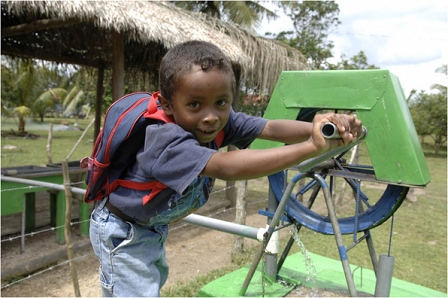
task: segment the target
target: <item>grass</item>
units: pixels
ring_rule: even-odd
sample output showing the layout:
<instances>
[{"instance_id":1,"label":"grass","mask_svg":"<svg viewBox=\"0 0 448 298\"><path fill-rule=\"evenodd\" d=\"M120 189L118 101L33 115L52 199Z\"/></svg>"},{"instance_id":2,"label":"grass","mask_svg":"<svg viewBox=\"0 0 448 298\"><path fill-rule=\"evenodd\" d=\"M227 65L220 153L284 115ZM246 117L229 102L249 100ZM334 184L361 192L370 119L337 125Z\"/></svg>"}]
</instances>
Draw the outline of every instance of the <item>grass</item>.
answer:
<instances>
[{"instance_id":1,"label":"grass","mask_svg":"<svg viewBox=\"0 0 448 298\"><path fill-rule=\"evenodd\" d=\"M405 201L395 214L390 252L395 258L394 277L447 293L447 169L446 146L442 148L440 154L436 156L428 137L423 146L431 177L431 181L425 189L417 192L418 201L413 203ZM1 168L29 165L44 165L48 163L46 152L47 134L43 124L29 125L28 132L40 135L37 139L21 138L3 135L13 129L17 132L17 124L11 119L2 119L1 160ZM196 296L198 292L204 285L221 276L236 269L250 264L258 247L254 247L232 262L226 267L199 277L187 283L181 283L161 291L164 296ZM320 234L307 229L301 229L300 236L302 241L308 251L338 260L339 256L334 237ZM71 150L81 135L82 131L74 130L70 131L53 131L52 149L53 163L60 163ZM391 224L391 218L380 226L371 230L377 255L388 253ZM371 263L366 245L362 243L348 252L348 257L351 264L373 269ZM90 155L93 147L93 128L92 127L69 160L77 160ZM249 181L248 202L254 201L261 196L266 196L265 187L260 188L260 184L267 185L267 178ZM74 119L46 119L46 123L52 121L55 125L67 120L72 125ZM373 197L381 195L382 189L369 189L368 196ZM352 242L353 235L344 235L344 241L346 245ZM91 120L79 120L79 127L86 127ZM5 145L15 146L15 149L5 149ZM292 253L297 252L299 247L294 247ZM354 207L350 205L341 207L349 209ZM284 238L281 246L285 245ZM349 201L344 199L344 203Z\"/></svg>"},{"instance_id":2,"label":"grass","mask_svg":"<svg viewBox=\"0 0 448 298\"><path fill-rule=\"evenodd\" d=\"M72 130L58 131L56 125L59 125L63 121L68 122L72 128L75 119L46 119L46 123L30 123L25 127L27 132L39 136L38 138L34 139L15 136L10 133L12 129L17 132L17 124L11 118L4 120L2 119L1 127L2 131L1 148L1 168L24 166L29 165L44 166L49 163L46 150L48 134L48 123L54 122L53 136L51 149L52 163L59 163L68 156L84 131L76 130ZM93 147L93 125L81 141L69 160L79 160L91 154ZM91 120L89 119L78 120L79 127L86 128Z\"/></svg>"}]
</instances>

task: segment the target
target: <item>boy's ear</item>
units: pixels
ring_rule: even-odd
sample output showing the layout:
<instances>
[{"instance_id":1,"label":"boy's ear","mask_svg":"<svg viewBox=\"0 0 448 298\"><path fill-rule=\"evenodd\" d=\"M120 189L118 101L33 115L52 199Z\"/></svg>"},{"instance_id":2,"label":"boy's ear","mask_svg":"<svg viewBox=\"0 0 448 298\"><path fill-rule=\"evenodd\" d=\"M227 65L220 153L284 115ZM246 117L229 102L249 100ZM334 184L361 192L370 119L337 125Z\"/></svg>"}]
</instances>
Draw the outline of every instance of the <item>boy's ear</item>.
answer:
<instances>
[{"instance_id":1,"label":"boy's ear","mask_svg":"<svg viewBox=\"0 0 448 298\"><path fill-rule=\"evenodd\" d=\"M158 96L158 100L160 104L166 115L172 116L171 115L173 114L172 110L172 106L170 102L166 99L159 93Z\"/></svg>"}]
</instances>

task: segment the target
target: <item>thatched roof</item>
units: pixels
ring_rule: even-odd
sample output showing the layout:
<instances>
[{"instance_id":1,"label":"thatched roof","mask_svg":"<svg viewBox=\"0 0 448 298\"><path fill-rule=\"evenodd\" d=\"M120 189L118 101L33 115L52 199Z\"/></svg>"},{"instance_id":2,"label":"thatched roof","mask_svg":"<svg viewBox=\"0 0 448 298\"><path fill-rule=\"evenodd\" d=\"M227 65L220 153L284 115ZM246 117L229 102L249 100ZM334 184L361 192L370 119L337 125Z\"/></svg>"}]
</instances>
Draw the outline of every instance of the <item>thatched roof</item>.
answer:
<instances>
[{"instance_id":1,"label":"thatched roof","mask_svg":"<svg viewBox=\"0 0 448 298\"><path fill-rule=\"evenodd\" d=\"M242 71L242 79L248 77L253 79L261 88L266 87L272 88L282 70L303 69L307 68L304 57L296 50L277 42L252 35L238 26L226 23L203 14L185 11L169 3L148 1L1 1L2 12L1 53L5 55L34 58L61 63L75 64L93 67L112 67L112 38L114 30L124 35L125 71L136 70L146 72L157 72L161 59L168 49L179 43L194 39L212 42L217 45L229 56L233 63L239 65Z\"/></svg>"}]
</instances>

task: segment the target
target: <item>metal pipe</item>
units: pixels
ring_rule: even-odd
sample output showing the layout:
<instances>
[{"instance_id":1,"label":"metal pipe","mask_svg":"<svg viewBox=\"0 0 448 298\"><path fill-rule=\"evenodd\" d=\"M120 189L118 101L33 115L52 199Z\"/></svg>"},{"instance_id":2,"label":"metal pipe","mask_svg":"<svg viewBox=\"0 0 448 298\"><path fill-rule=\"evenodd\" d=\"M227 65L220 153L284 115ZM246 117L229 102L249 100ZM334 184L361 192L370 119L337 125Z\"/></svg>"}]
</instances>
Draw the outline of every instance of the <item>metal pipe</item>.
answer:
<instances>
[{"instance_id":1,"label":"metal pipe","mask_svg":"<svg viewBox=\"0 0 448 298\"><path fill-rule=\"evenodd\" d=\"M58 190L63 191L65 191L64 185L46 182L20 178L1 175L0 177L2 181L14 182L24 184L39 186ZM85 189L73 187L70 187L71 192L74 193L84 195L86 191Z\"/></svg>"},{"instance_id":2,"label":"metal pipe","mask_svg":"<svg viewBox=\"0 0 448 298\"><path fill-rule=\"evenodd\" d=\"M280 231L276 231L269 242L266 248L265 255L265 271L268 278L275 281L277 274L277 262L279 247L279 241L275 241L280 237L275 237L275 233L279 236ZM275 196L273 192L272 187L269 187L268 196L268 204L267 211L270 212L275 213L278 207L278 201ZM267 226L268 227L272 220L268 217Z\"/></svg>"},{"instance_id":3,"label":"metal pipe","mask_svg":"<svg viewBox=\"0 0 448 298\"><path fill-rule=\"evenodd\" d=\"M323 124L321 128L321 132L324 138L333 139L337 139L341 138L339 131L337 127L334 123L330 122L327 122ZM367 135L367 130L363 125L362 129L362 133L360 137L359 135L359 138L363 138L366 133Z\"/></svg>"},{"instance_id":4,"label":"metal pipe","mask_svg":"<svg viewBox=\"0 0 448 298\"><path fill-rule=\"evenodd\" d=\"M237 235L256 240L260 238L261 240L266 229L262 228L259 229L242 225L237 224L230 222L219 220L207 217L194 214L191 214L183 219L183 221L193 224ZM6 176L0 175L2 181L14 182L23 184L39 186L58 190L65 191L65 189L63 185L33 180ZM73 187L70 187L70 190L74 193L84 195L86 191L85 189ZM258 237L259 233L261 235Z\"/></svg>"},{"instance_id":5,"label":"metal pipe","mask_svg":"<svg viewBox=\"0 0 448 298\"><path fill-rule=\"evenodd\" d=\"M252 239L259 240L259 234L261 238L261 235L265 234L266 229L262 228L255 228L243 225L236 224L231 222L220 220L195 214L191 214L181 220L185 222L196 225L220 231Z\"/></svg>"},{"instance_id":6,"label":"metal pipe","mask_svg":"<svg viewBox=\"0 0 448 298\"><path fill-rule=\"evenodd\" d=\"M305 174L300 174L300 173L293 177L291 181L287 186L284 192L277 209L272 219L268 229L264 235L264 239L261 246L256 255L247 275L241 288L239 292L239 296L244 296L246 293L253 276L256 270L265 250L268 243L278 223L280 218L283 213L290 195L297 181L303 178Z\"/></svg>"},{"instance_id":7,"label":"metal pipe","mask_svg":"<svg viewBox=\"0 0 448 298\"><path fill-rule=\"evenodd\" d=\"M312 171L313 168L317 166L321 163L331 158L344 152L349 150L360 143L366 138L367 134L367 130L364 126L363 128L363 132L362 134L356 141L346 145L347 146L341 146L327 152L319 156L304 161L298 165L298 168L299 172L303 173L307 172Z\"/></svg>"},{"instance_id":8,"label":"metal pipe","mask_svg":"<svg viewBox=\"0 0 448 298\"><path fill-rule=\"evenodd\" d=\"M236 235L242 236L248 238L258 240L258 234L262 235L266 231L267 230L263 228L259 229L221 220L211 218L194 214L191 214L183 219L185 222L225 232ZM65 189L63 185L27 179L12 177L1 175L1 180L5 181L38 186L64 191ZM70 190L74 193L84 195L86 191L85 189L73 187L70 187Z\"/></svg>"},{"instance_id":9,"label":"metal pipe","mask_svg":"<svg viewBox=\"0 0 448 298\"><path fill-rule=\"evenodd\" d=\"M381 254L379 260L377 279L376 284L374 296L377 297L389 297L390 293L392 278L394 263L394 257L392 256Z\"/></svg>"},{"instance_id":10,"label":"metal pipe","mask_svg":"<svg viewBox=\"0 0 448 298\"><path fill-rule=\"evenodd\" d=\"M323 124L321 128L321 132L325 139L326 138L330 138L328 139L336 138L340 138L339 131L337 127L334 123L330 122L327 122Z\"/></svg>"},{"instance_id":11,"label":"metal pipe","mask_svg":"<svg viewBox=\"0 0 448 298\"><path fill-rule=\"evenodd\" d=\"M338 246L339 253L343 268L346 279L350 297L356 297L357 294L353 278L347 256L347 252L343 242L342 235L340 229L339 224L336 213L330 193L325 181L320 175L314 173L313 178L321 184L323 192L327 207L328 212L333 229L336 242Z\"/></svg>"}]
</instances>

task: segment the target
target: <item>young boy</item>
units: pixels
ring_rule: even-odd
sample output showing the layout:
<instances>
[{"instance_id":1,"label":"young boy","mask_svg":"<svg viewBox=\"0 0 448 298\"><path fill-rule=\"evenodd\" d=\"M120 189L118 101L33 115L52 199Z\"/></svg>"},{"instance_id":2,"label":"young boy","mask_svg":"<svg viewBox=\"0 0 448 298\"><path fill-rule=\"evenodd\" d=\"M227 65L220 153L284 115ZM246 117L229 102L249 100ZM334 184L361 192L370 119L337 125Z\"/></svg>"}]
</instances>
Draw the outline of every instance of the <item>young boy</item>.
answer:
<instances>
[{"instance_id":1,"label":"young boy","mask_svg":"<svg viewBox=\"0 0 448 298\"><path fill-rule=\"evenodd\" d=\"M139 182L156 180L161 183L161 191L153 198L145 191L120 187L98 203L91 217L90 237L95 252L100 262L100 280L104 296L159 296L161 288L167 279L168 273L164 245L168 232L168 224L184 217L201 207L207 200L215 179L230 180L244 180L266 176L277 172L336 147L351 142L361 131L361 122L355 118L340 114L317 115L312 123L286 120L268 120L235 112L230 108L238 93L230 61L217 46L204 42L192 41L173 47L162 60L159 79L160 93L155 93L164 112L174 123L161 123L147 126L144 147L139 151L135 164L128 169L124 178ZM280 141L290 145L266 150L240 150L229 152L219 152L215 139L221 130L225 131L221 147L232 144L242 149L247 148L255 138ZM329 140L322 137L320 127L327 121L335 122L343 139Z\"/></svg>"}]
</instances>

